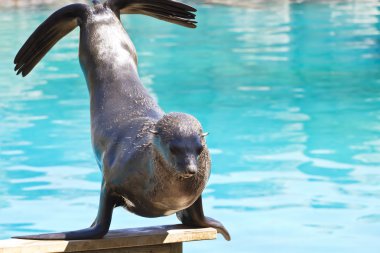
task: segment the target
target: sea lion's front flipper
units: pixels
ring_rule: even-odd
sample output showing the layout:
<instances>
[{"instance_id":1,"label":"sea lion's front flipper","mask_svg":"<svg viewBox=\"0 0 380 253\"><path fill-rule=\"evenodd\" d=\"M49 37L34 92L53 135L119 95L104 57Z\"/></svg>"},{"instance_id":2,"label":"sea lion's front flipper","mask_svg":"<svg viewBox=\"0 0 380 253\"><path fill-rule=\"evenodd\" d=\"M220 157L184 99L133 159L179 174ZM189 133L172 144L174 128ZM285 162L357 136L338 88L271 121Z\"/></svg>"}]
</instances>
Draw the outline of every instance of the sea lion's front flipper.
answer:
<instances>
[{"instance_id":1,"label":"sea lion's front flipper","mask_svg":"<svg viewBox=\"0 0 380 253\"><path fill-rule=\"evenodd\" d=\"M142 14L150 16L162 20L176 24L190 28L195 28L197 22L194 20L195 16L194 11L195 13L196 9L188 5L178 2L171 0L106 0L105 5L109 6L117 15L122 14Z\"/></svg>"},{"instance_id":2,"label":"sea lion's front flipper","mask_svg":"<svg viewBox=\"0 0 380 253\"><path fill-rule=\"evenodd\" d=\"M14 62L16 65L14 69L23 76L26 76L55 44L59 40L77 27L87 17L87 13L89 10L89 6L82 4L72 4L62 8L55 12L44 21L33 33L24 44L15 57Z\"/></svg>"},{"instance_id":3,"label":"sea lion's front flipper","mask_svg":"<svg viewBox=\"0 0 380 253\"><path fill-rule=\"evenodd\" d=\"M223 225L222 223L214 219L204 216L202 204L202 197L200 196L191 206L186 209L183 210L176 213L178 219L185 225L191 226L208 227L212 227L216 229L217 231L223 235L225 239L229 241L231 238L228 231L227 230Z\"/></svg>"},{"instance_id":4,"label":"sea lion's front flipper","mask_svg":"<svg viewBox=\"0 0 380 253\"><path fill-rule=\"evenodd\" d=\"M96 239L101 238L108 232L111 221L112 216L112 212L116 202L114 197L112 197L110 193L106 191L105 187L102 187L100 198L99 210L96 218L93 224L89 228L73 231L57 233L43 234L36 235L18 236L12 237L19 239L45 240L75 240L92 239Z\"/></svg>"}]
</instances>

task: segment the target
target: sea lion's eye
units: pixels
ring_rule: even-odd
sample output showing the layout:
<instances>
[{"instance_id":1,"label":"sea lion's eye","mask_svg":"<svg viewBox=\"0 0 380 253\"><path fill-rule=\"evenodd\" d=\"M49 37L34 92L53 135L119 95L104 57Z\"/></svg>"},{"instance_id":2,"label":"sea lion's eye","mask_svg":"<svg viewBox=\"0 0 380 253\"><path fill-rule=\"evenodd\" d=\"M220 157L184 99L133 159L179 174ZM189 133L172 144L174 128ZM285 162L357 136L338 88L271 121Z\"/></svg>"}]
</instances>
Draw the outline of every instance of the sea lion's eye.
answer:
<instances>
[{"instance_id":1,"label":"sea lion's eye","mask_svg":"<svg viewBox=\"0 0 380 253\"><path fill-rule=\"evenodd\" d=\"M174 154L178 154L180 151L180 149L176 146L171 145L169 148L171 153Z\"/></svg>"},{"instance_id":2,"label":"sea lion's eye","mask_svg":"<svg viewBox=\"0 0 380 253\"><path fill-rule=\"evenodd\" d=\"M196 148L196 152L198 155L202 153L203 149L203 146L200 146Z\"/></svg>"}]
</instances>

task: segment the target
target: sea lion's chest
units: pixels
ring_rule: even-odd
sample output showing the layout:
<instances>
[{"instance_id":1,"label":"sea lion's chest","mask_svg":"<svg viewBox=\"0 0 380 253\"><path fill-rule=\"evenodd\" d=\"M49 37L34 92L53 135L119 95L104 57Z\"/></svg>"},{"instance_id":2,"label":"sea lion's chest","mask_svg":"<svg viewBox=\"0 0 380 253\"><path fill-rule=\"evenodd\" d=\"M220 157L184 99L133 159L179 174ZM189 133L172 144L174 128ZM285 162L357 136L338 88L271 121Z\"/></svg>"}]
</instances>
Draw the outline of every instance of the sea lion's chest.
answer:
<instances>
[{"instance_id":1,"label":"sea lion's chest","mask_svg":"<svg viewBox=\"0 0 380 253\"><path fill-rule=\"evenodd\" d=\"M158 217L172 214L188 207L198 199L205 187L208 179L208 175L205 171L201 169L198 174L191 178L181 178L168 168L159 167L161 168L154 168L155 172L148 180L139 184L135 184L131 187L125 188L127 190L122 194L123 202L123 206L135 214L146 217Z\"/></svg>"},{"instance_id":2,"label":"sea lion's chest","mask_svg":"<svg viewBox=\"0 0 380 253\"><path fill-rule=\"evenodd\" d=\"M198 177L197 178L181 179L173 175L170 177L164 177L160 176L155 178L151 188L148 194L150 197L150 201L154 207L160 210L173 213L179 210L183 210L192 204L199 196L205 187L207 181Z\"/></svg>"},{"instance_id":3,"label":"sea lion's chest","mask_svg":"<svg viewBox=\"0 0 380 253\"><path fill-rule=\"evenodd\" d=\"M146 217L157 217L169 215L181 210L186 209L197 200L205 186L198 183L198 188L195 192L187 190L193 188L189 185L193 183L185 182L180 183L172 181L170 179L162 183L158 181L152 182L148 188L137 191L131 194L127 194L123 195L124 207L130 211L138 215Z\"/></svg>"}]
</instances>

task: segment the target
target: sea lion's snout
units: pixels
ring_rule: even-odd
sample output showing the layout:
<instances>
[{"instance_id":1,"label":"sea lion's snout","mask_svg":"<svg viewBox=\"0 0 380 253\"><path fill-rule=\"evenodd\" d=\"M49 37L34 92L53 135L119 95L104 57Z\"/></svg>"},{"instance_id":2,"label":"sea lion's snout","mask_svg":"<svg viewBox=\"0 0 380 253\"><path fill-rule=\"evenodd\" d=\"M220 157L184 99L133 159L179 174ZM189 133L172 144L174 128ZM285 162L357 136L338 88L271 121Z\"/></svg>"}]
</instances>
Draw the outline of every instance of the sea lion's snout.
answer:
<instances>
[{"instance_id":1,"label":"sea lion's snout","mask_svg":"<svg viewBox=\"0 0 380 253\"><path fill-rule=\"evenodd\" d=\"M190 175L190 176L194 175L197 171L198 170L196 165L192 165L194 164L191 165L186 167L185 170L185 175Z\"/></svg>"},{"instance_id":2,"label":"sea lion's snout","mask_svg":"<svg viewBox=\"0 0 380 253\"><path fill-rule=\"evenodd\" d=\"M180 174L181 177L185 178L189 178L193 176L197 173L198 169L197 162L197 158L193 155L188 155L184 160L180 159L177 158L177 169Z\"/></svg>"},{"instance_id":3,"label":"sea lion's snout","mask_svg":"<svg viewBox=\"0 0 380 253\"><path fill-rule=\"evenodd\" d=\"M189 147L181 147L177 145L170 145L170 152L175 161L175 166L177 171L180 175L181 177L188 178L193 176L197 173L198 169L198 160L199 156L203 149L201 143L196 142L196 147L191 147L192 145ZM195 143L190 143L193 144Z\"/></svg>"}]
</instances>

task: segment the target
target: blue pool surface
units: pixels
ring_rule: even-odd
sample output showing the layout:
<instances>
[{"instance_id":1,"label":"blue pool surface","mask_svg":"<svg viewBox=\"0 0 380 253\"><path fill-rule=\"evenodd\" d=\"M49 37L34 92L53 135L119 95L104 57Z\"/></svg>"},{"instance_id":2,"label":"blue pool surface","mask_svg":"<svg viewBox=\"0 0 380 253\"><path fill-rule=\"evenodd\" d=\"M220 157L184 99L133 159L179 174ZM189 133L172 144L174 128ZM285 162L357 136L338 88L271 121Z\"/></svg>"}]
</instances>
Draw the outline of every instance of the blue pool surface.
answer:
<instances>
[{"instance_id":1,"label":"blue pool surface","mask_svg":"<svg viewBox=\"0 0 380 253\"><path fill-rule=\"evenodd\" d=\"M202 252L293 253L342 252L378 253L380 248L380 6L378 1L284 1L258 5L254 8L244 8L197 4L199 28L191 30L141 16L123 17L123 22L138 50L140 78L165 111L182 111L195 115L210 134L207 139L212 154L213 172L204 195L205 214L222 221L232 234L232 242L225 242L221 236L215 241L185 244L185 252ZM0 19L0 238L5 239L13 235L72 230L89 226L96 214L101 176L91 150L89 120L89 97L78 59L78 30L61 40L26 79L13 73L13 57L30 34L53 10L46 9L1 9ZM177 223L175 216L152 219L138 217L121 209L116 209L111 229Z\"/></svg>"}]
</instances>

